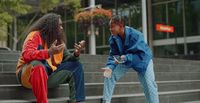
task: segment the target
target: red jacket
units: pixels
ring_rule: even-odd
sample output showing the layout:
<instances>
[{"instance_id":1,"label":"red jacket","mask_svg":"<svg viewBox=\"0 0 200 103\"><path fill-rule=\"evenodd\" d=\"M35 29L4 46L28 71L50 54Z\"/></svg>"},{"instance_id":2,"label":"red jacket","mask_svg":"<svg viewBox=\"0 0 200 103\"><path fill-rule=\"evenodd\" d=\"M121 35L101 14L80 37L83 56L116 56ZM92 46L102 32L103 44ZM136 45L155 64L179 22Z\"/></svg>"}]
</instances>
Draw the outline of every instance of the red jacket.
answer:
<instances>
[{"instance_id":1,"label":"red jacket","mask_svg":"<svg viewBox=\"0 0 200 103\"><path fill-rule=\"evenodd\" d=\"M34 31L30 33L26 38L24 42L22 52L19 59L17 66L17 68L16 72L18 73L20 69L24 64L28 63L33 60L44 60L50 58L50 54L49 56L48 50L42 49L44 50L38 50L38 46L41 46L39 45L43 46L42 39L40 35L40 32L38 31Z\"/></svg>"},{"instance_id":2,"label":"red jacket","mask_svg":"<svg viewBox=\"0 0 200 103\"><path fill-rule=\"evenodd\" d=\"M48 52L48 48L46 44L45 46L46 42L45 44L42 39L39 31L34 31L30 33L29 33L24 42L22 52L17 64L16 73L18 73L22 68L25 64L29 63L34 60L46 60L49 65L54 72L56 70L58 65L62 62L69 61L74 61L79 60L79 57L74 56L74 54L69 52L66 48L61 52L58 54L54 54L51 59L50 56ZM53 60L53 64L52 62Z\"/></svg>"}]
</instances>

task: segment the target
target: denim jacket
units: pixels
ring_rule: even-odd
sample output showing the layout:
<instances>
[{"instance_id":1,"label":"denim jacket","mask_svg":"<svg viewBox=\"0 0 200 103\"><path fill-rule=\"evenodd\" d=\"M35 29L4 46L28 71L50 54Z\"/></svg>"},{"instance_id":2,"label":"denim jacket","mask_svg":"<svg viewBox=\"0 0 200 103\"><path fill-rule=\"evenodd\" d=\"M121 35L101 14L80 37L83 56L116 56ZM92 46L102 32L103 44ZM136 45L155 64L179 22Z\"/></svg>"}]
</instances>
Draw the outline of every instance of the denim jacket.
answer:
<instances>
[{"instance_id":1,"label":"denim jacket","mask_svg":"<svg viewBox=\"0 0 200 103\"><path fill-rule=\"evenodd\" d=\"M135 29L131 28L132 27L125 26L125 40L123 41L119 35L114 35L116 36L111 35L109 39L110 51L106 66L113 70L114 70L117 65L114 60L113 56L117 55L118 56L125 55L126 58L124 63L128 68L132 68L139 72L143 72L147 70L146 69L150 60L152 59L152 53L149 47L145 42L143 36L143 34Z\"/></svg>"}]
</instances>

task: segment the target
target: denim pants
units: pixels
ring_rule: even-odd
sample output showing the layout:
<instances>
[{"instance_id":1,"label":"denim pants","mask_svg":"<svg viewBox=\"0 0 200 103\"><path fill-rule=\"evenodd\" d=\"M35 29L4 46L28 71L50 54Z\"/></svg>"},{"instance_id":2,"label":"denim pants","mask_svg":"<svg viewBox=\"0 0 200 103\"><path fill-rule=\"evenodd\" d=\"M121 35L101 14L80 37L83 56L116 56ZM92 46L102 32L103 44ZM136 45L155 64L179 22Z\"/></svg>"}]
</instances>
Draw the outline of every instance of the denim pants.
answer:
<instances>
[{"instance_id":1,"label":"denim pants","mask_svg":"<svg viewBox=\"0 0 200 103\"><path fill-rule=\"evenodd\" d=\"M138 72L137 74L140 82L143 88L144 92L147 102L148 103L159 103L158 90L157 85L155 81L155 77L153 67L153 62L151 59L146 70L144 73L140 73ZM116 82L123 76L128 72L129 68L125 67L127 66L123 64L118 64L116 68L113 70L111 78L104 78L104 85L103 96L103 100L107 102L105 103L110 103L111 101L112 96Z\"/></svg>"},{"instance_id":2,"label":"denim pants","mask_svg":"<svg viewBox=\"0 0 200 103\"><path fill-rule=\"evenodd\" d=\"M85 101L85 90L84 77L84 73L83 68L81 63L77 61L71 61L73 62L67 61L69 62L63 62L58 66L57 70L50 75L48 79L48 83L47 83L49 88L51 88L63 83L69 83L70 93L70 98L71 100L75 99L77 101Z\"/></svg>"}]
</instances>

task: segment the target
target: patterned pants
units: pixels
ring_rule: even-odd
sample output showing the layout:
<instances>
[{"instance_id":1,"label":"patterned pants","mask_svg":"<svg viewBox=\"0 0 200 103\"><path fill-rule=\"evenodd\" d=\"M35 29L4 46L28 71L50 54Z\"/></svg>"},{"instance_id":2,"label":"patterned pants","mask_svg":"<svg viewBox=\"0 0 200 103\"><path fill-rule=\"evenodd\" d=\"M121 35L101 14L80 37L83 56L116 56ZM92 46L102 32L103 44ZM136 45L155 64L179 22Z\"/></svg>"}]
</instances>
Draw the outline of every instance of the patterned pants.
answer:
<instances>
[{"instance_id":1,"label":"patterned pants","mask_svg":"<svg viewBox=\"0 0 200 103\"><path fill-rule=\"evenodd\" d=\"M159 103L158 91L156 82L155 81L155 77L153 69L153 62L152 59L149 63L149 64L145 72L143 73L139 73L139 72L137 73L138 75L139 80L142 85L142 86L144 90L145 96L147 100L147 103ZM129 68L128 68L124 65L122 64L120 64L113 70L111 78L105 78L104 81L104 87L103 96L103 100L107 102L105 103L110 103L111 101L112 96L116 82L128 72Z\"/></svg>"}]
</instances>

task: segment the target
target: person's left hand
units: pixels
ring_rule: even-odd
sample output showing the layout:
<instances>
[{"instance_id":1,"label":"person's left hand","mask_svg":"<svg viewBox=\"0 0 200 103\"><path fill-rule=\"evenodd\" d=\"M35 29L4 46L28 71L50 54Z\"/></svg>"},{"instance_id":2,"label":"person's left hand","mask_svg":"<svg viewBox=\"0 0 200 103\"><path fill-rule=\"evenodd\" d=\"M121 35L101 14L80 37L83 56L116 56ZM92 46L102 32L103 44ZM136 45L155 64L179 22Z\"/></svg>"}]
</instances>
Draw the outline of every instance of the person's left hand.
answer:
<instances>
[{"instance_id":1,"label":"person's left hand","mask_svg":"<svg viewBox=\"0 0 200 103\"><path fill-rule=\"evenodd\" d=\"M126 60L126 56L124 55L122 55L118 57L114 56L113 57L116 65L117 64L124 63Z\"/></svg>"},{"instance_id":2,"label":"person's left hand","mask_svg":"<svg viewBox=\"0 0 200 103\"><path fill-rule=\"evenodd\" d=\"M125 55L121 55L120 59L122 59L120 60L125 62L126 60L126 56Z\"/></svg>"},{"instance_id":3,"label":"person's left hand","mask_svg":"<svg viewBox=\"0 0 200 103\"><path fill-rule=\"evenodd\" d=\"M74 45L75 51L74 52L75 56L79 56L81 51L85 46L85 41L83 40L78 43L80 44L75 43Z\"/></svg>"}]
</instances>

